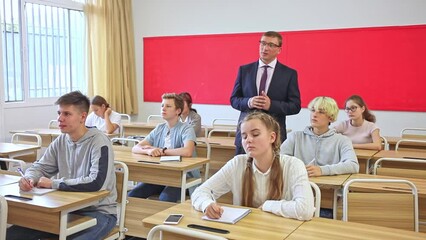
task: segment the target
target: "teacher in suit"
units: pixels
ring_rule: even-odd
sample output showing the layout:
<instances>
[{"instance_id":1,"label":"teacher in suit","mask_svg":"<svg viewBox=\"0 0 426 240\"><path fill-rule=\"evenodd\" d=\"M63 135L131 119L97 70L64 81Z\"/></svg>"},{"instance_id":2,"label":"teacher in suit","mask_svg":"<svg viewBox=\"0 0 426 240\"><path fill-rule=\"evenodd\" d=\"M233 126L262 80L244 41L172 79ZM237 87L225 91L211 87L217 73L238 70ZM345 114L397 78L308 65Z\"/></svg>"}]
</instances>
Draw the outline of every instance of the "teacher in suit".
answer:
<instances>
[{"instance_id":1,"label":"teacher in suit","mask_svg":"<svg viewBox=\"0 0 426 240\"><path fill-rule=\"evenodd\" d=\"M245 154L241 141L240 123L248 113L257 110L265 112L274 117L280 125L281 131L281 143L286 139L286 116L299 113L301 108L300 94L299 90L296 70L290 68L278 62L276 57L282 52L282 36L277 32L269 31L263 34L259 42L259 49L260 57L258 61L246 65L240 66L230 100L233 108L241 111L238 124L235 142L236 148L236 154Z\"/></svg>"}]
</instances>

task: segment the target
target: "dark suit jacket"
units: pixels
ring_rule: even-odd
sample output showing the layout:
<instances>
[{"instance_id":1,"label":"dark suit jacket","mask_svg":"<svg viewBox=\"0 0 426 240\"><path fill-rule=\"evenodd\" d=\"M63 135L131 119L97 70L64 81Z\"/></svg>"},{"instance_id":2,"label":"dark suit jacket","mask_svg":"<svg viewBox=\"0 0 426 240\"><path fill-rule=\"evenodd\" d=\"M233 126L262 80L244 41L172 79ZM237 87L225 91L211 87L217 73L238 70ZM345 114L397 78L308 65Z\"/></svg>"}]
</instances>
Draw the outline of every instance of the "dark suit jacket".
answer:
<instances>
[{"instance_id":1,"label":"dark suit jacket","mask_svg":"<svg viewBox=\"0 0 426 240\"><path fill-rule=\"evenodd\" d=\"M274 117L278 122L281 128L281 141L283 142L286 138L286 115L291 115L299 113L301 108L300 92L299 91L297 73L296 71L278 62L277 63L268 90L267 94L271 101L271 107L267 113ZM255 110L248 107L248 102L251 97L258 95L258 90L256 86L256 78L258 67L258 61L240 67L238 73L230 100L233 108L241 111L238 124L235 143L236 146L241 146L241 141L240 124L241 122L247 114Z\"/></svg>"}]
</instances>

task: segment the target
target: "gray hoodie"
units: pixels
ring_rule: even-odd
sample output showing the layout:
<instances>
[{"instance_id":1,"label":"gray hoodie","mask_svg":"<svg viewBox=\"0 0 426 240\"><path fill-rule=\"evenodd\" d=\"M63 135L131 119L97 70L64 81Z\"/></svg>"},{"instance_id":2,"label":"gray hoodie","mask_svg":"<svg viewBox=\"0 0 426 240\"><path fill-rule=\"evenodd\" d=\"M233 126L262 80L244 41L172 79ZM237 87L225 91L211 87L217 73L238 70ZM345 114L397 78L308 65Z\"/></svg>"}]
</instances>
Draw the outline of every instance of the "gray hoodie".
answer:
<instances>
[{"instance_id":1,"label":"gray hoodie","mask_svg":"<svg viewBox=\"0 0 426 240\"><path fill-rule=\"evenodd\" d=\"M91 211L95 210L108 214L116 214L116 198L117 198L114 162L114 155L111 143L108 137L103 133L96 129L92 128L82 137L77 142L73 142L70 138L68 134L62 134L51 143L42 157L37 161L26 171L25 176L31 178L36 182L43 176L50 178L54 176L52 188L64 191L87 192L92 192L102 190L106 190L111 191L109 195L99 201L99 203L83 210Z\"/></svg>"},{"instance_id":2,"label":"gray hoodie","mask_svg":"<svg viewBox=\"0 0 426 240\"><path fill-rule=\"evenodd\" d=\"M323 175L331 175L353 173L358 173L359 169L358 161L351 140L347 137L336 133L335 129L331 129L325 133L318 136L312 131L312 127L308 126L303 131L292 132L281 146L281 154L293 156L302 160L306 165L310 164L320 166Z\"/></svg>"}]
</instances>

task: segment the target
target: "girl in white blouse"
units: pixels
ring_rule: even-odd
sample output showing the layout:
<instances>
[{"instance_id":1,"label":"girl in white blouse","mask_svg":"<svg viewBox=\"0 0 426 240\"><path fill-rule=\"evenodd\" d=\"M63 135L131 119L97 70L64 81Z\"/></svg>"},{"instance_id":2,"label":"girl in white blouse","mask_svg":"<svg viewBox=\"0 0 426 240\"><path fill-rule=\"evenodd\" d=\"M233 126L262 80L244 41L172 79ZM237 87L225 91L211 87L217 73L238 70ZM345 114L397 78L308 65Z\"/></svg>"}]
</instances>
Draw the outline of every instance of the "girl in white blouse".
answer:
<instances>
[{"instance_id":1,"label":"girl in white blouse","mask_svg":"<svg viewBox=\"0 0 426 240\"><path fill-rule=\"evenodd\" d=\"M233 193L233 204L250 207L257 207L265 211L289 218L294 218L300 220L308 220L312 218L314 211L314 200L304 163L297 158L285 155L280 155L280 136L278 123L268 114L261 112L254 112L246 116L241 124L242 144L247 154L237 155L232 159L215 174L194 191L191 197L193 207L199 211L203 211L209 218L220 218L223 211L221 207L216 201L220 196L230 191Z\"/></svg>"}]
</instances>

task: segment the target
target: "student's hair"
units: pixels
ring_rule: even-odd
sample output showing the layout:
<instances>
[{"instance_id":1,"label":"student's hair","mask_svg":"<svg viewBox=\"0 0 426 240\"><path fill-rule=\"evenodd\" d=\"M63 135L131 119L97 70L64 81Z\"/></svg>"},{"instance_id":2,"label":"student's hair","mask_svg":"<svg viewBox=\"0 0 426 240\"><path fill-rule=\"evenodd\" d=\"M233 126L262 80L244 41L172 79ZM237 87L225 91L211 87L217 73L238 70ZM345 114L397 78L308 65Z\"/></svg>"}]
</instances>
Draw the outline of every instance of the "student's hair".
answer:
<instances>
[{"instance_id":1,"label":"student's hair","mask_svg":"<svg viewBox=\"0 0 426 240\"><path fill-rule=\"evenodd\" d=\"M191 95L187 92L183 92L178 95L183 99L183 101L187 103L188 106L191 111L197 112L197 110L193 108L192 107L192 99Z\"/></svg>"},{"instance_id":2,"label":"student's hair","mask_svg":"<svg viewBox=\"0 0 426 240\"><path fill-rule=\"evenodd\" d=\"M251 113L245 117L242 123L247 122L251 120L258 119L266 126L267 130L271 131L276 133L276 138L271 147L273 151L274 157L271 168L270 178L270 182L267 199L270 200L280 200L283 193L283 185L284 185L281 166L280 163L280 148L281 142L280 131L280 127L276 120L271 116L262 112L256 111ZM242 205L244 206L253 207L254 185L254 181L252 165L253 163L253 158L249 157L247 163L244 175L242 181L243 181L242 192L243 197L242 200Z\"/></svg>"},{"instance_id":3,"label":"student's hair","mask_svg":"<svg viewBox=\"0 0 426 240\"><path fill-rule=\"evenodd\" d=\"M269 37L277 38L278 40L278 46L281 47L282 45L282 35L280 33L273 31L267 31L269 32L265 32L262 36Z\"/></svg>"},{"instance_id":4,"label":"student's hair","mask_svg":"<svg viewBox=\"0 0 426 240\"><path fill-rule=\"evenodd\" d=\"M338 106L335 100L332 98L324 96L320 96L322 97L317 97L310 102L308 106L308 109L312 111L315 110L317 111L320 110L324 111L329 118L330 118L332 122L336 121L339 110Z\"/></svg>"},{"instance_id":5,"label":"student's hair","mask_svg":"<svg viewBox=\"0 0 426 240\"><path fill-rule=\"evenodd\" d=\"M346 103L351 100L355 102L355 103L361 107L365 107L363 108L365 109L362 115L363 119L367 120L367 121L375 123L376 122L376 118L375 115L370 112L366 104L362 98L358 95L351 95L345 102L345 106L343 107L346 107Z\"/></svg>"},{"instance_id":6,"label":"student's hair","mask_svg":"<svg viewBox=\"0 0 426 240\"><path fill-rule=\"evenodd\" d=\"M105 105L106 108L109 108L110 106L108 102L107 102L105 98L104 98L101 96L97 95L92 99L91 104L93 105L100 106Z\"/></svg>"},{"instance_id":7,"label":"student's hair","mask_svg":"<svg viewBox=\"0 0 426 240\"><path fill-rule=\"evenodd\" d=\"M165 93L162 95L162 99L173 99L175 104L176 109L180 109L181 110L179 114L179 116L180 116L183 110L184 106L184 101L182 97L175 93Z\"/></svg>"},{"instance_id":8,"label":"student's hair","mask_svg":"<svg viewBox=\"0 0 426 240\"><path fill-rule=\"evenodd\" d=\"M83 94L79 91L75 91L65 94L58 98L58 100L54 103L57 105L72 105L77 107L80 111L81 112L86 112L86 114L89 110L90 105L90 101L88 97Z\"/></svg>"}]
</instances>

